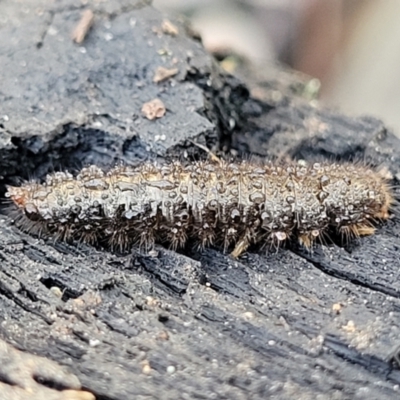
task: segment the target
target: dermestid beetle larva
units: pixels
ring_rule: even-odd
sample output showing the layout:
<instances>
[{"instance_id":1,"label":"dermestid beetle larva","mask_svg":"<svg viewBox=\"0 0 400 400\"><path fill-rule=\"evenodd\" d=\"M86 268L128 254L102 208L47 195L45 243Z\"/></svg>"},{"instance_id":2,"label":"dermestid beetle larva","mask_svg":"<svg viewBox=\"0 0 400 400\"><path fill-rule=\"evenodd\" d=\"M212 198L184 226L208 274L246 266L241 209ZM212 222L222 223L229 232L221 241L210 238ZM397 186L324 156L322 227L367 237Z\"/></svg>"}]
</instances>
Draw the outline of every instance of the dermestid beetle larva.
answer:
<instances>
[{"instance_id":1,"label":"dermestid beetle larva","mask_svg":"<svg viewBox=\"0 0 400 400\"><path fill-rule=\"evenodd\" d=\"M387 220L393 199L387 180L377 172L361 164L341 163L316 163L308 166L302 163L275 164L271 163L257 164L249 162L199 161L188 165L178 162L162 165L145 163L138 167L118 166L106 172L93 165L82 169L76 177L67 172L59 172L48 175L44 183L28 182L18 187L9 186L6 196L11 199L15 211L13 215L19 227L28 232L50 236L61 240L82 242L99 245L118 250L125 250L136 244L149 248L156 242L167 243L173 248L182 247L190 238L202 246L219 245L226 249L233 248L232 255L237 258L253 243L276 245L289 239L296 238L308 248L329 229L349 235L360 236L375 233L375 220Z\"/></svg>"}]
</instances>

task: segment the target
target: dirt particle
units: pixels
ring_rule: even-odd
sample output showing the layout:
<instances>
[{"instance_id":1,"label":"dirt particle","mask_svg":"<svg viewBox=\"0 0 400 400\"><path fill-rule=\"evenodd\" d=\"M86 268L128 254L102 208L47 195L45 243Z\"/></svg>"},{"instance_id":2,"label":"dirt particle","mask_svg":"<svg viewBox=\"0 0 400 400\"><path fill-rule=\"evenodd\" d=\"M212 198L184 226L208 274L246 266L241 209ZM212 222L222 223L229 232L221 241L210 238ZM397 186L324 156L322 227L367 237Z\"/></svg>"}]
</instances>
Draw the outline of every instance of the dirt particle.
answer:
<instances>
[{"instance_id":1,"label":"dirt particle","mask_svg":"<svg viewBox=\"0 0 400 400\"><path fill-rule=\"evenodd\" d=\"M157 339L162 340L160 341L165 341L169 340L169 335L167 331L164 330L158 333L160 334L157 335Z\"/></svg>"},{"instance_id":2,"label":"dirt particle","mask_svg":"<svg viewBox=\"0 0 400 400\"><path fill-rule=\"evenodd\" d=\"M152 120L163 117L165 115L166 109L163 102L159 99L157 98L145 103L144 103L141 110L143 114L147 119Z\"/></svg>"},{"instance_id":3,"label":"dirt particle","mask_svg":"<svg viewBox=\"0 0 400 400\"><path fill-rule=\"evenodd\" d=\"M167 367L167 372L168 374L172 374L176 372L176 368L173 366L171 365Z\"/></svg>"},{"instance_id":4,"label":"dirt particle","mask_svg":"<svg viewBox=\"0 0 400 400\"><path fill-rule=\"evenodd\" d=\"M161 66L159 67L158 67L153 78L153 82L155 83L159 83L165 81L170 78L174 76L179 72L178 68L173 68L169 69Z\"/></svg>"},{"instance_id":5,"label":"dirt particle","mask_svg":"<svg viewBox=\"0 0 400 400\"><path fill-rule=\"evenodd\" d=\"M142 372L147 375L151 373L152 370L150 365L148 361L146 360L142 362Z\"/></svg>"},{"instance_id":6,"label":"dirt particle","mask_svg":"<svg viewBox=\"0 0 400 400\"><path fill-rule=\"evenodd\" d=\"M347 324L343 326L342 327L343 330L349 333L354 333L356 331L356 327L354 322L355 321L349 320Z\"/></svg>"},{"instance_id":7,"label":"dirt particle","mask_svg":"<svg viewBox=\"0 0 400 400\"><path fill-rule=\"evenodd\" d=\"M332 311L337 314L340 314L342 310L342 305L340 303L336 303L332 305Z\"/></svg>"},{"instance_id":8,"label":"dirt particle","mask_svg":"<svg viewBox=\"0 0 400 400\"><path fill-rule=\"evenodd\" d=\"M176 25L175 25L168 20L163 20L161 28L162 28L162 32L171 36L176 36L179 34L179 30Z\"/></svg>"}]
</instances>

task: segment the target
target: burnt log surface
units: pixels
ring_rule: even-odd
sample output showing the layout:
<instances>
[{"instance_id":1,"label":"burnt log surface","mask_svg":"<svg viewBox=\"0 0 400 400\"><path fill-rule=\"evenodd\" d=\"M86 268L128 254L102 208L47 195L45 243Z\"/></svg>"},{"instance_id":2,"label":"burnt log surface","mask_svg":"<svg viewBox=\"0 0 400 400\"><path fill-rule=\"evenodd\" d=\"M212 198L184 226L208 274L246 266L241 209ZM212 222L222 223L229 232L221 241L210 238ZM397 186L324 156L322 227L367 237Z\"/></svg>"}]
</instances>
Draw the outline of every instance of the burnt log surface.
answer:
<instances>
[{"instance_id":1,"label":"burnt log surface","mask_svg":"<svg viewBox=\"0 0 400 400\"><path fill-rule=\"evenodd\" d=\"M22 393L51 389L55 398L81 398L79 387L100 399L282 399L394 399L400 389L400 371L387 357L400 340L400 291L399 274L400 222L397 213L373 235L348 244L318 245L312 253L296 248L280 249L278 253L252 250L236 260L216 249L172 251L159 246L149 253L133 248L132 254L120 255L87 246L77 246L35 238L17 230L3 209L0 227L0 339L18 350L2 351L15 361L0 364L0 399L9 399L12 384L22 390L13 398L25 398ZM20 3L6 0L0 4L0 154L1 196L6 184L33 177L40 179L51 170L73 170L90 163L109 168L119 161L134 165L146 159L198 158L207 156L192 140L214 149L231 149L242 158L252 154L270 158L286 156L299 159L364 160L376 166L385 166L396 184L400 165L400 142L379 120L368 117L353 118L318 106L303 97L286 72L267 72L257 81L243 73L245 82L224 73L182 21L168 18L176 30L163 29L164 16L145 2L119 1L90 2L33 0ZM85 8L91 8L95 17L94 24L81 46L72 41L71 34ZM166 115L151 122L141 114L141 105L157 97L166 105ZM43 357L31 374L38 385L27 386L8 370L30 371L38 356ZM179 69L176 75L158 84L152 81L159 66ZM54 369L54 361L71 373L49 374L47 360ZM63 397L67 388L71 397Z\"/></svg>"}]
</instances>

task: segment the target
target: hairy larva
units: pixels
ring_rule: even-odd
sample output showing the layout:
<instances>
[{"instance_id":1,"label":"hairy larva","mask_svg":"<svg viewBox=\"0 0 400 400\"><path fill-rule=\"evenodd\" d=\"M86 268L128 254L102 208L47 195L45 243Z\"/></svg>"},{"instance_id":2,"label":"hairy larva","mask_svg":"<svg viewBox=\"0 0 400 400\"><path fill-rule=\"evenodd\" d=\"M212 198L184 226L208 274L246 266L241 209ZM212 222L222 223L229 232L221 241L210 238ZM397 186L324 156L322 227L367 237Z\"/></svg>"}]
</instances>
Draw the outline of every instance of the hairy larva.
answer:
<instances>
[{"instance_id":1,"label":"hairy larva","mask_svg":"<svg viewBox=\"0 0 400 400\"><path fill-rule=\"evenodd\" d=\"M308 166L304 163L293 163L282 165L267 163L262 165L244 161L239 163L204 161L185 165L178 162L162 165L146 163L138 167L118 166L106 173L94 165L85 168L75 177L68 173L58 172L47 176L45 183L28 182L19 187L9 187L6 196L11 199L15 210L15 219L20 227L29 232L44 234L68 241L79 241L124 250L137 243L148 248L155 242L169 243L173 248L183 246L188 239L193 239L203 246L211 244L222 245L224 249L235 246L232 255L237 257L252 243L278 244L288 239L296 238L307 247L329 230L355 236L369 235L373 233L375 220L387 220L393 199L391 191L385 178L375 171L363 165L344 163L318 163Z\"/></svg>"}]
</instances>

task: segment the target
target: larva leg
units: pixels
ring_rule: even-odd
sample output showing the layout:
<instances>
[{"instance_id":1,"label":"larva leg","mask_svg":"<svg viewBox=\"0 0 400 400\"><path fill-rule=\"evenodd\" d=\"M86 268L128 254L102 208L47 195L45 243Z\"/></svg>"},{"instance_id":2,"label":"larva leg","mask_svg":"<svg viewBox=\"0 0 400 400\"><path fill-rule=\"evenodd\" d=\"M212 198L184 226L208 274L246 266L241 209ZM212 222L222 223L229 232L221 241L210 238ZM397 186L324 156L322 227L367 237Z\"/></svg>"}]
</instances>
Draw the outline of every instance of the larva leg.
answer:
<instances>
[{"instance_id":1,"label":"larva leg","mask_svg":"<svg viewBox=\"0 0 400 400\"><path fill-rule=\"evenodd\" d=\"M300 235L299 238L299 243L308 249L310 249L311 248L313 243L320 234L319 230L312 230L311 232L307 232Z\"/></svg>"},{"instance_id":2,"label":"larva leg","mask_svg":"<svg viewBox=\"0 0 400 400\"><path fill-rule=\"evenodd\" d=\"M309 235L308 234L304 234L300 236L299 237L299 243L307 249L310 249L311 247L312 241Z\"/></svg>"},{"instance_id":3,"label":"larva leg","mask_svg":"<svg viewBox=\"0 0 400 400\"><path fill-rule=\"evenodd\" d=\"M246 251L249 245L249 243L248 239L244 236L245 237L240 238L238 242L236 244L234 249L231 253L231 255L233 258L237 258L245 251Z\"/></svg>"}]
</instances>

